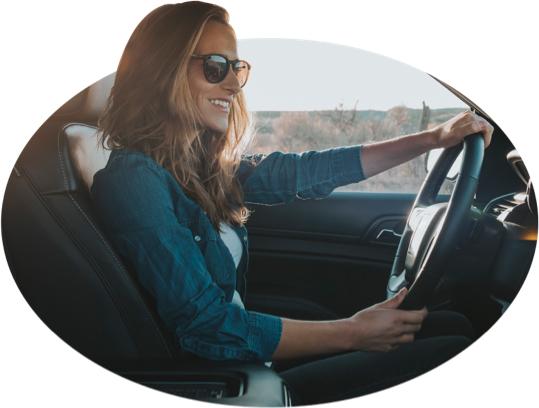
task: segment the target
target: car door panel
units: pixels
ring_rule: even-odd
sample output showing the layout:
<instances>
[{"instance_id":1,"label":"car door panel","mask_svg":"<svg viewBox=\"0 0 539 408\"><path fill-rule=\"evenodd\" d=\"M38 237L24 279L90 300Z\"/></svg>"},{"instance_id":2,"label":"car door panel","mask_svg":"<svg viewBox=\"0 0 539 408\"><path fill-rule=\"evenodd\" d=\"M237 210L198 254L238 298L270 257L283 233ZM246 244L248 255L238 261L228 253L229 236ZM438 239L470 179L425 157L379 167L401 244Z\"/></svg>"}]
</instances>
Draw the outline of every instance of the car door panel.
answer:
<instances>
[{"instance_id":1,"label":"car door panel","mask_svg":"<svg viewBox=\"0 0 539 408\"><path fill-rule=\"evenodd\" d=\"M347 316L384 298L387 279L398 241L392 242L377 241L376 237L385 229L399 233L404 225L407 213L414 199L414 194L401 194L350 192L338 192L323 200L296 201L283 206L251 206L252 214L247 226L250 234L250 268L248 280L247 305L253 309L295 318L326 318Z\"/></svg>"}]
</instances>

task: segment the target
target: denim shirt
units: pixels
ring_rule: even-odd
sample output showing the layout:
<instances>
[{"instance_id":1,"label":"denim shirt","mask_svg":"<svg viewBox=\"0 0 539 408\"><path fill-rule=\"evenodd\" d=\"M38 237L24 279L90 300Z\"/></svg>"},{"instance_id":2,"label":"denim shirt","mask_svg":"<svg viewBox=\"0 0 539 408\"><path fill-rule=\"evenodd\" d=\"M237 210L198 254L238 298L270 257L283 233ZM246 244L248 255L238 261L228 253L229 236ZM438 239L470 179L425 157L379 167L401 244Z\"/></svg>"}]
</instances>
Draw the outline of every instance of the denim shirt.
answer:
<instances>
[{"instance_id":1,"label":"denim shirt","mask_svg":"<svg viewBox=\"0 0 539 408\"><path fill-rule=\"evenodd\" d=\"M280 339L283 323L279 317L250 311L231 301L236 289L244 297L248 247L247 231L245 227L233 227L243 244L243 255L237 271L229 251L201 207L187 196L172 174L143 153L130 150L113 150L105 168L96 173L91 191L96 210L111 243L120 255L134 270L139 281L155 300L158 314L170 331L174 333L181 348L204 358L216 360L270 361ZM242 161L237 174L247 203L280 204L298 199L318 199L328 196L336 187L360 181L364 178L360 160L361 145L300 154L275 152L265 157L258 155Z\"/></svg>"}]
</instances>

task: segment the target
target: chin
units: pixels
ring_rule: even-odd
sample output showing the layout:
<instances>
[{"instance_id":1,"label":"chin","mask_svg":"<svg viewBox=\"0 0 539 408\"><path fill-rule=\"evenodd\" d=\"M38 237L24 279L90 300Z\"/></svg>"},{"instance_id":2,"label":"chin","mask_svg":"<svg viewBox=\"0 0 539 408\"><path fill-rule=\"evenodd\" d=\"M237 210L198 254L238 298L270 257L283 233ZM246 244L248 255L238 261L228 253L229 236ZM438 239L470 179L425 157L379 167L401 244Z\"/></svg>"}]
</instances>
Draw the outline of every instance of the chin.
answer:
<instances>
[{"instance_id":1,"label":"chin","mask_svg":"<svg viewBox=\"0 0 539 408\"><path fill-rule=\"evenodd\" d=\"M210 130L218 134L225 134L228 129L228 120L226 123L222 123L216 122L209 123L205 126Z\"/></svg>"}]
</instances>

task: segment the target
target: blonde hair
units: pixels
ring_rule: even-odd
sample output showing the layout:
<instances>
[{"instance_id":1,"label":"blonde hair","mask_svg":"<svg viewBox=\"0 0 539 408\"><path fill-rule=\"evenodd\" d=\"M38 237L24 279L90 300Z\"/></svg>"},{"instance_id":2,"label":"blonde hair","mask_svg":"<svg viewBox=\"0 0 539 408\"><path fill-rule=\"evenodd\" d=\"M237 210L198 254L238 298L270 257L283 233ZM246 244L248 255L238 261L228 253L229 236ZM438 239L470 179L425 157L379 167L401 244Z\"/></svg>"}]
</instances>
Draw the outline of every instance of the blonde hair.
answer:
<instances>
[{"instance_id":1,"label":"blonde hair","mask_svg":"<svg viewBox=\"0 0 539 408\"><path fill-rule=\"evenodd\" d=\"M249 116L242 91L236 95L231 105L227 132L223 134L200 127L200 116L190 89L187 77L188 64L207 22L211 20L228 25L228 12L218 5L192 1L178 4L161 6L150 13L142 20L131 35L121 58L106 109L99 122L103 146L110 149L131 149L143 152L172 173L186 193L205 210L215 228L222 222L238 225L245 223L249 213L243 202L243 193L235 176L240 160L241 147L249 126Z\"/></svg>"}]
</instances>

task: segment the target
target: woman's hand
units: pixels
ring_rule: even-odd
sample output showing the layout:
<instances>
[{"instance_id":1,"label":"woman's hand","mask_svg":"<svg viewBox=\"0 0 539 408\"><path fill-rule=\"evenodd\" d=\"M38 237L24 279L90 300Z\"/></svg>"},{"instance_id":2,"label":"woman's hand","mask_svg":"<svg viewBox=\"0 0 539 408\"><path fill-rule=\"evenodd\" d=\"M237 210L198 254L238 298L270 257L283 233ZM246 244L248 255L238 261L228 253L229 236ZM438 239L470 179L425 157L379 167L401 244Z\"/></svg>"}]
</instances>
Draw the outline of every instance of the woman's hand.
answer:
<instances>
[{"instance_id":1,"label":"woman's hand","mask_svg":"<svg viewBox=\"0 0 539 408\"><path fill-rule=\"evenodd\" d=\"M467 111L459 114L446 122L439 125L431 130L434 136L435 142L435 146L439 148L447 148L458 144L468 135L476 133L482 133L485 141L485 149L490 144L494 128L488 121L472 112Z\"/></svg>"},{"instance_id":2,"label":"woman's hand","mask_svg":"<svg viewBox=\"0 0 539 408\"><path fill-rule=\"evenodd\" d=\"M471 112L467 111L456 116L446 122L435 127L421 132L392 139L368 144L362 148L360 157L363 173L367 178L412 159L432 149L450 147L458 144L467 136L478 132L482 133L485 141L485 147L489 146L494 128L483 118Z\"/></svg>"},{"instance_id":3,"label":"woman's hand","mask_svg":"<svg viewBox=\"0 0 539 408\"><path fill-rule=\"evenodd\" d=\"M305 321L282 318L282 331L280 340L272 358L278 360L316 355L326 355L358 350L371 351L389 351L404 343L412 342L423 321L427 314L427 309L412 311L399 310L398 308L407 294L407 289L402 289L395 297L372 306L355 314L351 318L328 321Z\"/></svg>"},{"instance_id":4,"label":"woman's hand","mask_svg":"<svg viewBox=\"0 0 539 408\"><path fill-rule=\"evenodd\" d=\"M398 310L398 306L402 303L408 291L404 287L399 293L392 298L372 306L357 313L348 319L349 345L349 350L380 351L389 351L404 343L412 342L415 337L415 333L420 330L422 322L427 315L426 308L415 311Z\"/></svg>"}]
</instances>

